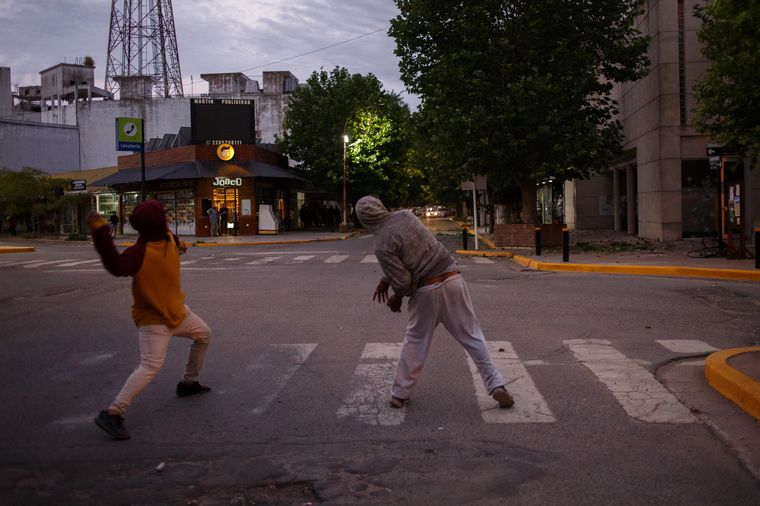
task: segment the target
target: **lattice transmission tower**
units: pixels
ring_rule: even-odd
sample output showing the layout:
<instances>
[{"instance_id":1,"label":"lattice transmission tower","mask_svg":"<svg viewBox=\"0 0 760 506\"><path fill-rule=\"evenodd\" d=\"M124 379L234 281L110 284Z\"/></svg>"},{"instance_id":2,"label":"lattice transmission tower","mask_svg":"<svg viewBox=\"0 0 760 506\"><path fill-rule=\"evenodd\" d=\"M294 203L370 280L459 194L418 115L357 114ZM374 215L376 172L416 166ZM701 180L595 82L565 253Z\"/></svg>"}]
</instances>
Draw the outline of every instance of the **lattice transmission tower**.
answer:
<instances>
[{"instance_id":1,"label":"lattice transmission tower","mask_svg":"<svg viewBox=\"0 0 760 506\"><path fill-rule=\"evenodd\" d=\"M150 76L153 94L160 97L183 96L182 82L177 42L171 0L112 0L105 83L106 90L115 93L121 88L117 79L121 77Z\"/></svg>"}]
</instances>

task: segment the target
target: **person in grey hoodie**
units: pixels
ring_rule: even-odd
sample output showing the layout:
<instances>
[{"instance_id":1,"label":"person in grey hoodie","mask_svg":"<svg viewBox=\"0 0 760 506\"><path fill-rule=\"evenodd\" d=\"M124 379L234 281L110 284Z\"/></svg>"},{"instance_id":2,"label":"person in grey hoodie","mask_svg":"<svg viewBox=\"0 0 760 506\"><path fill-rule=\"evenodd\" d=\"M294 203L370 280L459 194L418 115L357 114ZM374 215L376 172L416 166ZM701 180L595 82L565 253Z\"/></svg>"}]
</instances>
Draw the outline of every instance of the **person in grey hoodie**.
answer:
<instances>
[{"instance_id":1,"label":"person in grey hoodie","mask_svg":"<svg viewBox=\"0 0 760 506\"><path fill-rule=\"evenodd\" d=\"M409 298L408 306L409 318L389 403L391 407L400 408L407 404L422 371L436 328L440 322L465 349L476 365L487 390L501 408L510 408L515 402L504 386L504 380L495 366L486 344L484 335L474 312L468 289L454 259L444 247L410 210L389 212L376 196L365 196L358 201L355 208L358 220L375 237L375 254L384 274L373 294L373 299L385 304L394 312L400 312L404 296Z\"/></svg>"}]
</instances>

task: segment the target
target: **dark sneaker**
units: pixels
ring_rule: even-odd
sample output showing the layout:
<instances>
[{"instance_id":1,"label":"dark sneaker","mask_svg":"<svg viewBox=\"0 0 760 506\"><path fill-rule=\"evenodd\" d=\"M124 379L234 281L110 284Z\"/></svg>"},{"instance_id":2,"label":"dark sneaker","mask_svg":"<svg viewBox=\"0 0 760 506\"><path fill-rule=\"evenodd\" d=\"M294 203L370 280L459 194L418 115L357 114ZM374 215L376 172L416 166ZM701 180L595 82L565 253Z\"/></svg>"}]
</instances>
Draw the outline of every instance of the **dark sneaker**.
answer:
<instances>
[{"instance_id":1,"label":"dark sneaker","mask_svg":"<svg viewBox=\"0 0 760 506\"><path fill-rule=\"evenodd\" d=\"M94 420L97 426L117 440L127 440L131 438L125 427L123 417L116 415L111 415L105 410L100 412L98 416Z\"/></svg>"},{"instance_id":2,"label":"dark sneaker","mask_svg":"<svg viewBox=\"0 0 760 506\"><path fill-rule=\"evenodd\" d=\"M492 398L498 402L500 408L511 408L514 404L514 400L504 387L498 387L493 390L491 394Z\"/></svg>"},{"instance_id":3,"label":"dark sneaker","mask_svg":"<svg viewBox=\"0 0 760 506\"><path fill-rule=\"evenodd\" d=\"M403 399L395 397L392 396L389 402L390 407L395 408L397 409L402 408L409 404L409 399Z\"/></svg>"},{"instance_id":4,"label":"dark sneaker","mask_svg":"<svg viewBox=\"0 0 760 506\"><path fill-rule=\"evenodd\" d=\"M198 381L192 383L188 383L180 382L177 384L176 393L178 396L182 397L199 394L207 393L211 391L211 388L206 386L201 385Z\"/></svg>"}]
</instances>

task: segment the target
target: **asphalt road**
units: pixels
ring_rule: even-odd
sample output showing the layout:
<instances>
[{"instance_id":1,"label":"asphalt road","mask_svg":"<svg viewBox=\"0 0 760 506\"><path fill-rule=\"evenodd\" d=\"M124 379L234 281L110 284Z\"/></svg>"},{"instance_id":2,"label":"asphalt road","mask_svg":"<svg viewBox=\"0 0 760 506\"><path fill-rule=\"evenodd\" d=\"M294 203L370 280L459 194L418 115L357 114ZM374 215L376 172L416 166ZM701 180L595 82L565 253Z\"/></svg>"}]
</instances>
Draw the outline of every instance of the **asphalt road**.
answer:
<instances>
[{"instance_id":1,"label":"asphalt road","mask_svg":"<svg viewBox=\"0 0 760 506\"><path fill-rule=\"evenodd\" d=\"M133 439L115 443L92 424L92 418L106 406L138 361L136 331L129 315L130 281L105 274L89 244L44 243L34 253L0 255L0 353L3 365L0 371L0 503L7 504L594 504L754 504L760 502L760 484L715 431L667 391L658 389L654 365L708 346L719 348L749 345L760 340L760 286L752 283L525 271L507 260L458 257L480 321L518 401L514 410L500 410L478 396L480 386L463 351L441 327L411 405L401 412L385 407L398 344L403 336L406 313L394 314L370 300L381 271L373 261L371 237L329 243L191 249L184 258L183 284L189 304L215 331L201 380L214 388L207 396L180 399L173 394L189 345L181 338L172 343L163 371L131 407L125 418ZM460 247L460 235L440 236L452 250Z\"/></svg>"}]
</instances>

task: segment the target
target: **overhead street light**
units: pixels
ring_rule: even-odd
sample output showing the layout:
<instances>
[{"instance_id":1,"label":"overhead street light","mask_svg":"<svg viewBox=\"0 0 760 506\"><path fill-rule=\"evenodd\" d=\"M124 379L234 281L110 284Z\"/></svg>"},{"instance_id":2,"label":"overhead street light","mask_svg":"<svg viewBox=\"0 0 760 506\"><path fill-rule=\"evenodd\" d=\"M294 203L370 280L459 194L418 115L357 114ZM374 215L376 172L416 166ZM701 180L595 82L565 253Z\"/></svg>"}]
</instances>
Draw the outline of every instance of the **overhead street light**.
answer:
<instances>
[{"instance_id":1,"label":"overhead street light","mask_svg":"<svg viewBox=\"0 0 760 506\"><path fill-rule=\"evenodd\" d=\"M347 146L349 139L348 135L344 133L343 138L343 185L342 208L342 226L343 230L346 230L348 225L347 218L347 150Z\"/></svg>"}]
</instances>

